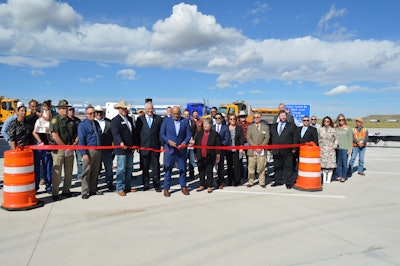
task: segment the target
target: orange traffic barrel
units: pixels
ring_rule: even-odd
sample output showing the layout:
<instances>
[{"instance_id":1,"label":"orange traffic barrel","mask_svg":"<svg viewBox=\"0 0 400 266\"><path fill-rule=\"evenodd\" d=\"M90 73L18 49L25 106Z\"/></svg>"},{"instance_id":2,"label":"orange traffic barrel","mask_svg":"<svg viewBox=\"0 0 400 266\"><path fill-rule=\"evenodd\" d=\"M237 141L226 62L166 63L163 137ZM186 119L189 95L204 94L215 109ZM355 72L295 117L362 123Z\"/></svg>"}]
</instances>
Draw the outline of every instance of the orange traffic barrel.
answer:
<instances>
[{"instance_id":1,"label":"orange traffic barrel","mask_svg":"<svg viewBox=\"0 0 400 266\"><path fill-rule=\"evenodd\" d=\"M4 151L4 172L3 195L3 203L1 207L3 209L11 211L20 210L27 210L43 206L44 203L36 199L33 152L30 150L20 150L15 150Z\"/></svg>"},{"instance_id":2,"label":"orange traffic barrel","mask_svg":"<svg viewBox=\"0 0 400 266\"><path fill-rule=\"evenodd\" d=\"M300 146L299 162L298 167L298 177L295 185L294 186L295 189L305 191L322 191L321 180L320 152L320 148L313 143L313 145L308 145Z\"/></svg>"}]
</instances>

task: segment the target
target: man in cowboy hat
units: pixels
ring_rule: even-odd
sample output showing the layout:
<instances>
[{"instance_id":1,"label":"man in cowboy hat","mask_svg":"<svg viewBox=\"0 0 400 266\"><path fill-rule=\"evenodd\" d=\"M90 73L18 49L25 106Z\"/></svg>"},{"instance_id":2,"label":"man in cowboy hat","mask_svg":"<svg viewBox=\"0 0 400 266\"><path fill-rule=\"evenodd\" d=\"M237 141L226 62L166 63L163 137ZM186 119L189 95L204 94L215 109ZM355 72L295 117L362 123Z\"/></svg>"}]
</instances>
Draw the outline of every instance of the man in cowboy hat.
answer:
<instances>
[{"instance_id":1,"label":"man in cowboy hat","mask_svg":"<svg viewBox=\"0 0 400 266\"><path fill-rule=\"evenodd\" d=\"M105 111L101 105L96 105L94 109L95 113L95 119L99 124L102 132L101 137L101 142L103 146L113 146L113 138L111 128L111 120L105 117ZM110 191L114 191L113 178L113 170L112 168L113 164L112 149L105 149L101 151L101 159L105 169L105 174L106 178L107 186Z\"/></svg>"},{"instance_id":2,"label":"man in cowboy hat","mask_svg":"<svg viewBox=\"0 0 400 266\"><path fill-rule=\"evenodd\" d=\"M70 192L72 177L74 157L73 154L73 150L60 149L52 151L53 164L52 183L52 197L55 201L60 199L59 192L59 186L61 182L61 171L63 165L64 167L64 182L62 191L62 195L66 197L71 197L72 193ZM51 119L50 128L51 136L54 144L59 145L75 145L78 143L77 130L77 126L68 116L68 108L71 107L66 100L60 100L57 106L58 108L58 115Z\"/></svg>"},{"instance_id":3,"label":"man in cowboy hat","mask_svg":"<svg viewBox=\"0 0 400 266\"><path fill-rule=\"evenodd\" d=\"M128 113L128 107L127 103L123 100L113 106L118 110L118 114L111 120L113 140L114 140L114 145L122 147L114 150L117 158L116 185L116 190L119 196L125 196L127 192L137 192L131 186L133 167L133 155L134 149L130 148L131 146L136 145L136 130L131 117L127 115Z\"/></svg>"}]
</instances>

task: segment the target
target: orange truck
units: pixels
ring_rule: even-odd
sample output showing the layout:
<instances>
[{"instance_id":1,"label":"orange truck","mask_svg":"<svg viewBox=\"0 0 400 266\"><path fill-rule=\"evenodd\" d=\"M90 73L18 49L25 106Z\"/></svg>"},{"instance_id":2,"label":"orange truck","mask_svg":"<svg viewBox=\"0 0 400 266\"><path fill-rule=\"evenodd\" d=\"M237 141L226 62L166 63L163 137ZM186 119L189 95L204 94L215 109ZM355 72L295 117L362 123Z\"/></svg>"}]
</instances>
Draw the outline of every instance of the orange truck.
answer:
<instances>
[{"instance_id":1,"label":"orange truck","mask_svg":"<svg viewBox=\"0 0 400 266\"><path fill-rule=\"evenodd\" d=\"M261 113L262 117L262 119L271 124L273 123L273 117L279 113L279 109L275 108L259 107L253 108L245 101L235 101L230 104L224 104L220 105L219 112L224 113L228 115L233 113L233 114L237 115L241 112L239 111L244 111L247 115L246 121L251 122L253 121L253 115L256 111L257 112Z\"/></svg>"}]
</instances>

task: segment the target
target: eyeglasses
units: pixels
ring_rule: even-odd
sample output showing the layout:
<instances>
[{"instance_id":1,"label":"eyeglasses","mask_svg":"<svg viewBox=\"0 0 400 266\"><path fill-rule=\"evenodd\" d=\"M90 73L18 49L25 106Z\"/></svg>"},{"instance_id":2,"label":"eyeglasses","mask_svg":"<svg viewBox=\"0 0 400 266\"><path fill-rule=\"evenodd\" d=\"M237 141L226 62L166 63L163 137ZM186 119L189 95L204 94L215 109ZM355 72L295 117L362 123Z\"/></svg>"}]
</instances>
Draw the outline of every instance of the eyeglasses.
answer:
<instances>
[{"instance_id":1,"label":"eyeglasses","mask_svg":"<svg viewBox=\"0 0 400 266\"><path fill-rule=\"evenodd\" d=\"M237 120L235 118L231 118L228 120Z\"/></svg>"},{"instance_id":2,"label":"eyeglasses","mask_svg":"<svg viewBox=\"0 0 400 266\"><path fill-rule=\"evenodd\" d=\"M311 118L311 120L315 120L317 119Z\"/></svg>"},{"instance_id":3,"label":"eyeglasses","mask_svg":"<svg viewBox=\"0 0 400 266\"><path fill-rule=\"evenodd\" d=\"M344 121L344 119L340 119L337 121Z\"/></svg>"},{"instance_id":4,"label":"eyeglasses","mask_svg":"<svg viewBox=\"0 0 400 266\"><path fill-rule=\"evenodd\" d=\"M308 122L310 120L303 120L303 122Z\"/></svg>"},{"instance_id":5,"label":"eyeglasses","mask_svg":"<svg viewBox=\"0 0 400 266\"><path fill-rule=\"evenodd\" d=\"M330 123L330 121L328 120L324 120L325 124L326 122Z\"/></svg>"},{"instance_id":6,"label":"eyeglasses","mask_svg":"<svg viewBox=\"0 0 400 266\"><path fill-rule=\"evenodd\" d=\"M215 119L221 119L221 117L215 117Z\"/></svg>"},{"instance_id":7,"label":"eyeglasses","mask_svg":"<svg viewBox=\"0 0 400 266\"><path fill-rule=\"evenodd\" d=\"M254 118L258 118L257 119L262 117L258 116L254 116Z\"/></svg>"},{"instance_id":8,"label":"eyeglasses","mask_svg":"<svg viewBox=\"0 0 400 266\"><path fill-rule=\"evenodd\" d=\"M87 112L86 114L90 115L94 115L96 113L94 112Z\"/></svg>"}]
</instances>

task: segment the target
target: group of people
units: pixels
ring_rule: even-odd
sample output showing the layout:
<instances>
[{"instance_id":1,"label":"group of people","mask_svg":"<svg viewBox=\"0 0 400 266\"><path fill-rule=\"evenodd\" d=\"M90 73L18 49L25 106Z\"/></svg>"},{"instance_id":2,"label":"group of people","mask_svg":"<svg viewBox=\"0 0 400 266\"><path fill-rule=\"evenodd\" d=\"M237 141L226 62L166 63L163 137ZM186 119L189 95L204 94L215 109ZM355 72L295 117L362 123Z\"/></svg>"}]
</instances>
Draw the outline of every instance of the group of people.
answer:
<instances>
[{"instance_id":1,"label":"group of people","mask_svg":"<svg viewBox=\"0 0 400 266\"><path fill-rule=\"evenodd\" d=\"M94 195L103 195L98 189L98 177L103 165L108 189L116 192L120 197L137 190L132 186L133 160L134 152L139 151L143 191L151 189L151 181L155 192L163 192L164 197L170 197L171 178L173 169L178 167L180 190L185 195L189 195L190 191L187 186L187 167L191 181L195 179L194 169L197 165L199 182L198 192L205 190L209 193L224 186L239 186L243 177L247 180L247 188L254 186L258 175L258 183L262 188L266 188L266 174L269 157L273 157L274 174L272 187L284 185L290 190L296 182L296 167L298 156L298 144L312 142L321 147L321 163L323 183L328 183L334 178L339 181L345 182L357 156L359 155L358 174L364 175L363 161L368 137L368 130L362 127L362 118L357 118L357 127L352 129L348 127L345 117L341 114L336 118L335 126L330 116L323 117L321 126L317 124L317 118L304 116L300 127L296 126L293 118L287 111L283 103L279 105L279 112L270 126L262 120L262 113L253 113L253 122L246 122L247 113L228 114L226 119L214 106L211 110L211 118L200 119L196 110L191 113L187 110L181 111L179 106L169 107L165 118L155 114L152 101L146 101L144 112L135 121L129 116L127 103L123 100L113 106L119 112L112 120L105 118L105 111L100 105L85 107L85 119L81 120L75 117L73 107L65 100L60 100L57 106L58 114L52 117L50 111L51 101L43 102L39 113L37 101L33 100L29 102L31 114L26 117L26 107L18 102L15 116L7 124L3 134L13 150L18 146L36 145L34 152L35 184L38 191L41 177L43 177L46 189L55 201L62 197L72 197L71 188L74 154L77 160L78 172L82 179L81 198L86 199ZM162 186L160 179L160 153L164 152L164 181ZM64 167L64 179L61 196L58 192ZM40 146L49 144L58 145L48 149L40 150ZM114 155L116 163L115 187L114 182L113 167ZM278 145L276 149L267 149L269 144ZM214 168L217 173L214 183Z\"/></svg>"}]
</instances>

